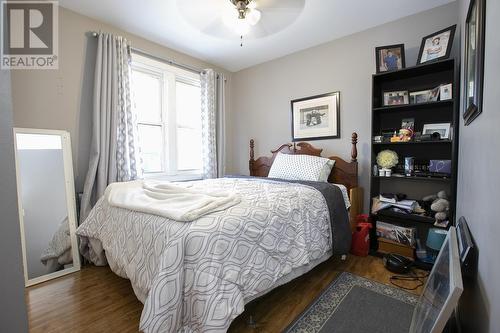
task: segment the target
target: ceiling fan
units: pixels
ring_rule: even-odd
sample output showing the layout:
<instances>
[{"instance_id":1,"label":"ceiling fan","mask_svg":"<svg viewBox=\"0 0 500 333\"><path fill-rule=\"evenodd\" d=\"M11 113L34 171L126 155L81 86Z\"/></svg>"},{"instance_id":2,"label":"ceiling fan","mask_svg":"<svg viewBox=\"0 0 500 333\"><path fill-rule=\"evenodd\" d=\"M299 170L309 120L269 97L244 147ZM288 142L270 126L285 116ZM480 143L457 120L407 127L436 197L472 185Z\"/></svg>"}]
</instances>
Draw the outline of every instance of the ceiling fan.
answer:
<instances>
[{"instance_id":1,"label":"ceiling fan","mask_svg":"<svg viewBox=\"0 0 500 333\"><path fill-rule=\"evenodd\" d=\"M241 36L248 34L251 26L255 26L261 19L261 12L257 9L257 5L256 1L250 0L229 0L234 7L230 6L225 6L225 9L222 15L223 20L227 27L234 30L238 34ZM236 12L233 10L236 9Z\"/></svg>"},{"instance_id":2,"label":"ceiling fan","mask_svg":"<svg viewBox=\"0 0 500 333\"><path fill-rule=\"evenodd\" d=\"M232 39L236 37L243 38L262 38L277 33L293 23L298 17L303 10L305 5L305 0L190 0L177 0L177 7L182 17L192 26L203 33L215 37L227 39Z\"/></svg>"}]
</instances>

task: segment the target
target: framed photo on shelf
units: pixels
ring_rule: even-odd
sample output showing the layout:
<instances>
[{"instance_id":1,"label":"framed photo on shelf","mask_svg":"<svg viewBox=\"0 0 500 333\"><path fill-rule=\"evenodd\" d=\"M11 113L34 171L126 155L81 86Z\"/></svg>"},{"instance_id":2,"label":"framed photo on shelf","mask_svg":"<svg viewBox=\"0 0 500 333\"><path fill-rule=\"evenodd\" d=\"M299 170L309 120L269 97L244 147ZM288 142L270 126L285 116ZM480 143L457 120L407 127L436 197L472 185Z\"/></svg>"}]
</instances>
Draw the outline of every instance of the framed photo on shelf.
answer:
<instances>
[{"instance_id":1,"label":"framed photo on shelf","mask_svg":"<svg viewBox=\"0 0 500 333\"><path fill-rule=\"evenodd\" d=\"M404 105L409 104L408 94L408 90L402 90L400 91L391 91L383 92L383 106Z\"/></svg>"},{"instance_id":2,"label":"framed photo on shelf","mask_svg":"<svg viewBox=\"0 0 500 333\"><path fill-rule=\"evenodd\" d=\"M417 62L417 65L448 58L450 54L453 42L456 25L452 26L434 33L423 38L422 40Z\"/></svg>"},{"instance_id":3,"label":"framed photo on shelf","mask_svg":"<svg viewBox=\"0 0 500 333\"><path fill-rule=\"evenodd\" d=\"M440 86L439 88L440 90L440 99L441 101L453 99L452 88L452 83L448 83L450 84L445 84Z\"/></svg>"},{"instance_id":4,"label":"framed photo on shelf","mask_svg":"<svg viewBox=\"0 0 500 333\"><path fill-rule=\"evenodd\" d=\"M418 91L410 92L409 97L410 104L415 104L426 103L430 101L431 91L432 90L421 90L423 91Z\"/></svg>"},{"instance_id":5,"label":"framed photo on shelf","mask_svg":"<svg viewBox=\"0 0 500 333\"><path fill-rule=\"evenodd\" d=\"M430 90L429 96L429 100L430 102L434 102L438 101L440 94L440 86L439 86L435 88Z\"/></svg>"},{"instance_id":6,"label":"framed photo on shelf","mask_svg":"<svg viewBox=\"0 0 500 333\"><path fill-rule=\"evenodd\" d=\"M404 44L394 44L396 45L391 45L376 47L375 51L376 55L376 72L379 73L396 70L400 69L405 68L405 59Z\"/></svg>"},{"instance_id":7,"label":"framed photo on shelf","mask_svg":"<svg viewBox=\"0 0 500 333\"><path fill-rule=\"evenodd\" d=\"M412 131L413 133L414 131L415 119L413 118L404 118L406 119L402 119L402 122L401 129L407 129Z\"/></svg>"},{"instance_id":8,"label":"framed photo on shelf","mask_svg":"<svg viewBox=\"0 0 500 333\"><path fill-rule=\"evenodd\" d=\"M311 140L334 139L340 138L340 91L293 100L291 101L292 123L292 141L303 140Z\"/></svg>"},{"instance_id":9,"label":"framed photo on shelf","mask_svg":"<svg viewBox=\"0 0 500 333\"><path fill-rule=\"evenodd\" d=\"M428 134L432 135L434 133L439 133L440 137L440 139L450 139L450 135L451 123L438 123L434 124L425 124L423 128L422 134L424 135Z\"/></svg>"},{"instance_id":10,"label":"framed photo on shelf","mask_svg":"<svg viewBox=\"0 0 500 333\"><path fill-rule=\"evenodd\" d=\"M410 92L410 104L418 104L423 103L434 102L438 101L440 93L440 86L438 86L437 88L419 91Z\"/></svg>"},{"instance_id":11,"label":"framed photo on shelf","mask_svg":"<svg viewBox=\"0 0 500 333\"><path fill-rule=\"evenodd\" d=\"M485 34L485 27L486 7L485 0L471 0L468 11L465 28L464 83L464 90L463 94L465 99L463 117L465 125L469 125L482 111L483 84L484 70L484 56Z\"/></svg>"}]
</instances>

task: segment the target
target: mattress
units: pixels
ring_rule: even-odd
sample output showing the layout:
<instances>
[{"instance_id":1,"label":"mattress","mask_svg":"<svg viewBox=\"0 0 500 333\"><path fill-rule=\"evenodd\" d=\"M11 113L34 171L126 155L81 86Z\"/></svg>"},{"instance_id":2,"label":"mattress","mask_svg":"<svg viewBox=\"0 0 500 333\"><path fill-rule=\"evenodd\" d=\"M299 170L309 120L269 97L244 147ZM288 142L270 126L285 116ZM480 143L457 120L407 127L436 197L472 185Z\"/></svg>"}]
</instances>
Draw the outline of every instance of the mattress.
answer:
<instances>
[{"instance_id":1,"label":"mattress","mask_svg":"<svg viewBox=\"0 0 500 333\"><path fill-rule=\"evenodd\" d=\"M97 264L104 264L103 257L115 273L130 280L135 293L144 306L139 328L146 332L225 332L234 318L244 311L244 305L251 300L311 269L320 262L328 258L335 247L334 233L338 239L351 236L340 235L342 230L349 230L346 209L340 189L336 189L338 203L334 205L326 200L324 194L313 186L295 183L279 182L262 179L224 178L192 182L194 187L203 190L212 189L237 192L241 197L241 203L226 210L208 214L192 222L180 222L153 215L110 206L105 200L101 199L93 209L86 220L77 230L82 254Z\"/></svg>"}]
</instances>

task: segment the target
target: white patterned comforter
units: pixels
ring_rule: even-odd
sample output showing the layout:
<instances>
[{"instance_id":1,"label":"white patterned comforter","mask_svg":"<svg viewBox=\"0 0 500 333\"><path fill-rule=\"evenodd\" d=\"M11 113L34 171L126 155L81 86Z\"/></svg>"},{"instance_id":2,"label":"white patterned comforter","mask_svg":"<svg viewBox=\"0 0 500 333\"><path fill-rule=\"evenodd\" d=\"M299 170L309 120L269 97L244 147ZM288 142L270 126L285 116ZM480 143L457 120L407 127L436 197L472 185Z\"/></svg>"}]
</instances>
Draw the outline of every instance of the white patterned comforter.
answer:
<instances>
[{"instance_id":1,"label":"white patterned comforter","mask_svg":"<svg viewBox=\"0 0 500 333\"><path fill-rule=\"evenodd\" d=\"M208 214L190 223L178 222L161 217L109 206L102 198L95 206L87 219L77 230L77 234L84 240L100 241L111 269L120 276L129 279L137 296L144 304L139 328L146 332L225 332L234 318L244 310L244 304L253 296L270 289L277 280L293 270L321 257L331 249L330 217L324 197L319 191L304 185L233 178L223 178L192 182L194 186L203 189L234 191L241 196L241 203L226 210ZM82 241L83 246L90 246L89 241Z\"/></svg>"}]
</instances>

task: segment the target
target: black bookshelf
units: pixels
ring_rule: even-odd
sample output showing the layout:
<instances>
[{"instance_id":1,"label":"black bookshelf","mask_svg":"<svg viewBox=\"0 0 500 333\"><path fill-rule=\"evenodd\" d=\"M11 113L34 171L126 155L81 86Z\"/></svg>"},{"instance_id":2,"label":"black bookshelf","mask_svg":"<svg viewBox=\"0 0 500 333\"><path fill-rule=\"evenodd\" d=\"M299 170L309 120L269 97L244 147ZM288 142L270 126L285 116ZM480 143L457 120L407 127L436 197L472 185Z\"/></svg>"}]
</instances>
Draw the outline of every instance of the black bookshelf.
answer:
<instances>
[{"instance_id":1,"label":"black bookshelf","mask_svg":"<svg viewBox=\"0 0 500 333\"><path fill-rule=\"evenodd\" d=\"M373 142L373 145L383 145L387 146L396 145L407 145L426 144L430 144L434 145L439 144L450 144L454 141L443 139L445 140L433 141L418 141L398 142Z\"/></svg>"},{"instance_id":2,"label":"black bookshelf","mask_svg":"<svg viewBox=\"0 0 500 333\"><path fill-rule=\"evenodd\" d=\"M451 177L437 177L409 176L393 176L387 177L375 176L371 176L374 178L379 180L380 181L412 181L441 182L449 182L453 181Z\"/></svg>"},{"instance_id":3,"label":"black bookshelf","mask_svg":"<svg viewBox=\"0 0 500 333\"><path fill-rule=\"evenodd\" d=\"M394 110L405 110L414 111L420 109L425 109L431 107L438 106L449 105L454 103L453 99L449 100L432 102L429 102L417 104L399 105L392 105L388 106L374 107L372 110L375 112L391 112Z\"/></svg>"},{"instance_id":4,"label":"black bookshelf","mask_svg":"<svg viewBox=\"0 0 500 333\"><path fill-rule=\"evenodd\" d=\"M436 193L441 190L446 190L450 201L450 224L453 225L455 218L459 123L459 88L458 65L454 58L385 73L374 74L372 78L372 128L370 193L371 198L376 197L381 193L406 193L409 199L421 200L423 196ZM452 174L448 177L400 177L396 176L382 177L373 174L373 167L376 163L376 156L383 149L389 149L395 151L398 155L400 162L404 162L404 157L413 157L417 160L446 159L452 161ZM386 142L374 142L373 137L381 135L382 130L401 128L401 121L406 118L415 118L415 131L421 132L424 124L441 123L451 123L452 129L452 138L445 140L434 141ZM383 105L383 93L389 91L417 91L431 89L447 83L453 83L452 99L427 103L386 106ZM398 225L417 228L417 233L421 241L425 244L428 229L433 227L434 217L398 213L391 211L382 211L372 216L374 222L381 221ZM372 249L375 254L378 247L374 227L372 235Z\"/></svg>"}]
</instances>

